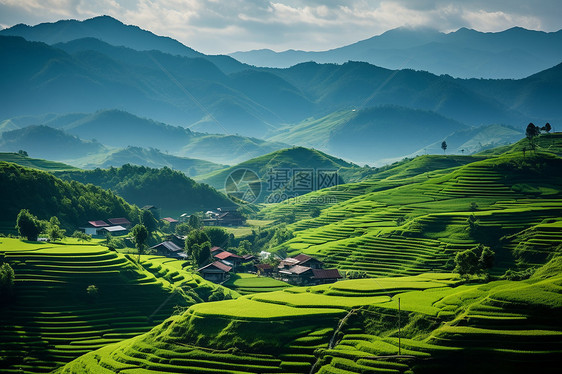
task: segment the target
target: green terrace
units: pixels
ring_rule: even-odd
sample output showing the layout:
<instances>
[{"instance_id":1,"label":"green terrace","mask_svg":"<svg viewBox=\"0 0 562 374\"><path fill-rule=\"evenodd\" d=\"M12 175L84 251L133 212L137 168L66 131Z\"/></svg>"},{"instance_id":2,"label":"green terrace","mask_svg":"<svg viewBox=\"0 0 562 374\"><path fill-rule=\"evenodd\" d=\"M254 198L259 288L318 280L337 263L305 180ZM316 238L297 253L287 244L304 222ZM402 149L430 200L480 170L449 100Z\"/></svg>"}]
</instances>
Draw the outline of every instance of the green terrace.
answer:
<instances>
[{"instance_id":1,"label":"green terrace","mask_svg":"<svg viewBox=\"0 0 562 374\"><path fill-rule=\"evenodd\" d=\"M322 373L414 373L451 372L461 361L469 373L481 368L481 363L493 361L499 372L522 372L518 365L527 370L539 359L546 370L556 366L562 353L562 329L557 319L562 307L562 277L548 275L559 270L560 262L553 261L528 281L500 281L488 283L464 283L456 274L432 273L408 277L377 278L341 281L334 284L309 287L294 287L279 291L244 296L238 299L193 305L184 315L172 317L147 334L109 346L83 356L67 365L58 372L99 371L134 373L163 372L183 373L200 372L252 373L279 372L307 373L313 370ZM399 334L398 316L399 299L401 322ZM442 369L436 371L435 360L439 360Z\"/></svg>"},{"instance_id":2,"label":"green terrace","mask_svg":"<svg viewBox=\"0 0 562 374\"><path fill-rule=\"evenodd\" d=\"M149 330L173 314L175 306L186 307L196 302L205 301L218 288L231 291L205 281L196 275L189 275L190 282L182 283L180 287L145 270L126 256L97 245L35 243L0 237L0 248L3 260L11 265L15 273L14 299L7 299L0 316L0 372L48 372L83 354L104 346L138 335ZM87 290L90 285L95 285L95 292Z\"/></svg>"}]
</instances>

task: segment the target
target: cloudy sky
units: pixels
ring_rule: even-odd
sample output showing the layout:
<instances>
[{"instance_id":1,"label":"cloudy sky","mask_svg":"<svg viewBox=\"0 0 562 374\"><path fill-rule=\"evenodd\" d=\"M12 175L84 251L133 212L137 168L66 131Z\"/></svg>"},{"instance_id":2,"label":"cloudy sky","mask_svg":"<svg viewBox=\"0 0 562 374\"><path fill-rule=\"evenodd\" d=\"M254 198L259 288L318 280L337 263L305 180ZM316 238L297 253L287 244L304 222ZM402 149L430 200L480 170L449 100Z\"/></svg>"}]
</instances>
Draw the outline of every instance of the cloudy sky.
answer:
<instances>
[{"instance_id":1,"label":"cloudy sky","mask_svg":"<svg viewBox=\"0 0 562 374\"><path fill-rule=\"evenodd\" d=\"M72 18L81 20L104 14L112 16L127 24L134 24L157 34L170 36L204 53L226 53L242 50L269 48L277 51L289 49L324 50L352 43L400 26L414 27L427 26L443 31L452 31L464 26L483 31L499 31L515 26L544 31L556 31L562 28L562 0L323 0L279 0L273 1L251 0L0 0L0 26L9 27L19 23L34 24Z\"/></svg>"}]
</instances>

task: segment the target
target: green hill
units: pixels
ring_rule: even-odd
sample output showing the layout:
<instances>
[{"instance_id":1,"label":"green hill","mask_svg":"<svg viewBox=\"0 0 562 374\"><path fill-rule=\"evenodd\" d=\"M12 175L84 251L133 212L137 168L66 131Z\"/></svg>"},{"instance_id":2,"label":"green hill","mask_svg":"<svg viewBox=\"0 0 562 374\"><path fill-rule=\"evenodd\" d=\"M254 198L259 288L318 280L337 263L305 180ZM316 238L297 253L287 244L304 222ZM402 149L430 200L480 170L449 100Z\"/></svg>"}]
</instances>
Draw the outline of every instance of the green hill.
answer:
<instances>
[{"instance_id":1,"label":"green hill","mask_svg":"<svg viewBox=\"0 0 562 374\"><path fill-rule=\"evenodd\" d=\"M175 156L163 153L156 149L152 148L149 149L137 147L128 147L123 149L119 149L103 153L96 156L91 156L73 161L74 164L83 166L86 169L100 168L119 167L126 164L156 168L166 167L183 172L187 177L192 177L225 168L226 166L203 160Z\"/></svg>"},{"instance_id":2,"label":"green hill","mask_svg":"<svg viewBox=\"0 0 562 374\"><path fill-rule=\"evenodd\" d=\"M27 372L32 373L48 372L85 353L146 332L174 313L177 308L184 308L198 302L208 301L211 295L221 300L225 295L238 296L234 292L206 281L196 275L183 270L181 261L166 259L166 265L152 257L143 257L142 266L131 260L130 256L117 253L95 244L79 244L68 239L62 244L24 242L16 239L0 238L0 250L2 261L11 265L15 273L15 281L12 298L4 294L0 309L0 371L7 373ZM96 290L86 291L92 284Z\"/></svg>"},{"instance_id":3,"label":"green hill","mask_svg":"<svg viewBox=\"0 0 562 374\"><path fill-rule=\"evenodd\" d=\"M15 130L3 132L0 137L0 150L6 152L18 152L20 149L26 151L30 156L35 157L59 161L82 157L88 155L97 154L106 151L106 147L95 141L86 141L82 140L77 137L56 129L42 125L37 126L30 126Z\"/></svg>"},{"instance_id":4,"label":"green hill","mask_svg":"<svg viewBox=\"0 0 562 374\"><path fill-rule=\"evenodd\" d=\"M114 217L126 217L132 222L138 222L139 210L111 192L96 186L64 181L49 173L20 166L12 163L0 162L0 197L3 207L0 213L0 224L3 232L13 232L17 215L21 209L27 209L39 218L48 220L52 216L57 216L65 228L74 230L83 225L89 220L106 219Z\"/></svg>"},{"instance_id":5,"label":"green hill","mask_svg":"<svg viewBox=\"0 0 562 374\"><path fill-rule=\"evenodd\" d=\"M294 147L277 151L246 161L234 166L205 175L199 177L200 180L218 189L228 188L228 192L232 192L238 188L230 183L234 180L241 180L234 183L244 182L252 184L252 189L259 194L257 201L271 200L275 202L306 193L317 189L321 178L318 173L324 172L333 172L336 178L334 184L342 183L361 177L364 172L369 173L369 168L364 170L356 165L316 150L302 147ZM297 178L305 173L310 177L306 188L299 189ZM252 174L252 180L239 179L245 169Z\"/></svg>"},{"instance_id":6,"label":"green hill","mask_svg":"<svg viewBox=\"0 0 562 374\"><path fill-rule=\"evenodd\" d=\"M166 167L159 169L150 168L142 166L127 165L116 168L61 172L56 174L59 178L70 181L77 181L81 183L96 185L109 190L123 198L127 201L141 207L145 205L153 205L159 208L163 216L178 216L185 212L192 212L213 209L220 206L229 206L233 204L227 197L208 185L198 183L179 172Z\"/></svg>"},{"instance_id":7,"label":"green hill","mask_svg":"<svg viewBox=\"0 0 562 374\"><path fill-rule=\"evenodd\" d=\"M457 252L482 243L493 248L497 254L494 274L501 275L509 268L525 268L524 264L519 263L511 249L516 244L504 238L550 219L558 219L562 206L560 187L562 180L556 170L562 166L562 159L546 153L536 154L509 153L497 158L450 156L449 169L420 169L420 163L448 159L448 157L425 156L398 164L394 167L375 174L365 181L313 193L299 201L268 207L260 213L266 218L293 216L300 220L289 226L295 237L279 247L290 254L302 252L320 257L331 266L346 270L364 271L374 276L416 274L432 270L452 270L454 256ZM308 218L315 201L322 202L316 206L324 209L317 218ZM415 173L408 174L409 163ZM470 219L478 223L471 226ZM326 200L338 203L325 204ZM460 160L456 165L450 161Z\"/></svg>"},{"instance_id":8,"label":"green hill","mask_svg":"<svg viewBox=\"0 0 562 374\"><path fill-rule=\"evenodd\" d=\"M0 153L0 161L8 162L31 168L36 169L47 171L64 171L79 170L75 167L63 163L57 162L41 159L32 158L22 155L18 153Z\"/></svg>"},{"instance_id":9,"label":"green hill","mask_svg":"<svg viewBox=\"0 0 562 374\"><path fill-rule=\"evenodd\" d=\"M452 273L427 273L416 276L342 281L332 285L292 288L286 290L242 297L236 300L194 305L182 316L174 316L148 333L136 338L103 348L76 359L57 372L64 373L98 370L148 372L204 372L212 371L244 373L280 372L287 373L449 373L453 371L464 373L480 372L487 373L525 373L539 365L546 371L555 371L559 364L561 330L557 319L562 307L562 296L560 292L560 260L545 266L545 272L553 276L538 276L526 281L502 281L485 284L464 284Z\"/></svg>"}]
</instances>

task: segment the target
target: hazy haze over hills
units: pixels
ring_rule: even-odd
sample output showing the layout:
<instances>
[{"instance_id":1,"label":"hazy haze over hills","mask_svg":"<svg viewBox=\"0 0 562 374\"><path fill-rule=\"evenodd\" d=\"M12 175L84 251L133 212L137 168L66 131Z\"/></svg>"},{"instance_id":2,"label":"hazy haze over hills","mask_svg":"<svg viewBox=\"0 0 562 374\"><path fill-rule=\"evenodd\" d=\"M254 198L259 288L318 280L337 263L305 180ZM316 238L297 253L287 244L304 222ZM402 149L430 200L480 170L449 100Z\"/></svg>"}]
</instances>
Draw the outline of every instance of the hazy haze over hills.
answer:
<instances>
[{"instance_id":1,"label":"hazy haze over hills","mask_svg":"<svg viewBox=\"0 0 562 374\"><path fill-rule=\"evenodd\" d=\"M460 79L409 69L391 70L360 61L337 64L302 63L287 69L250 67L223 56L220 61L204 55L169 38L163 38L133 26L127 26L110 17L97 17L86 21L64 21L30 27L19 25L0 32L0 66L5 77L0 84L0 97L5 105L0 108L0 131L14 130L31 125L48 125L87 140L95 139L105 146L156 148L176 156L203 159L223 164L233 164L283 148L288 144L311 146L362 164L399 157L434 148L434 144L458 131L485 125L506 125L522 131L529 122L542 124L548 121L555 125L562 117L559 103L562 99L562 71L559 65L518 80L494 79ZM462 57L478 48L482 53L510 47L518 39L523 51L516 56L541 55L543 59L560 59L558 49L549 47L560 38L560 33L544 33L515 28L499 33L482 33L465 29L448 34L427 30L398 29L338 50L345 62L361 51L383 51L391 47L411 51L417 48L431 54L434 46L461 48L456 61L440 53L439 62L462 70L464 65L486 69L493 75L500 74L478 54L481 65ZM484 130L494 142L474 141L482 136L477 128L464 133L459 144L501 144L513 140L513 133L500 126ZM54 44L50 45L3 35L17 35ZM505 71L521 63L510 58ZM538 69L537 65L525 64L527 69ZM477 151L472 145L464 150ZM264 138L277 143L266 143ZM149 159L145 165L154 165Z\"/></svg>"}]
</instances>

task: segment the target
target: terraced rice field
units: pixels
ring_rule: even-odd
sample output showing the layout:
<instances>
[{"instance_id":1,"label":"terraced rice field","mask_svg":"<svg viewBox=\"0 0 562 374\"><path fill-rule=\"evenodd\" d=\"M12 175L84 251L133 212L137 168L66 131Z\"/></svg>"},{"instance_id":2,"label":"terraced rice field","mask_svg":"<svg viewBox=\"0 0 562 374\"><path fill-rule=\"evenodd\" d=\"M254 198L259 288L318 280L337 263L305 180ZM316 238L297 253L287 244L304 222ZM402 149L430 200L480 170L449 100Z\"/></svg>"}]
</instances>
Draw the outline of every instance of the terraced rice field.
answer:
<instances>
[{"instance_id":1,"label":"terraced rice field","mask_svg":"<svg viewBox=\"0 0 562 374\"><path fill-rule=\"evenodd\" d=\"M390 373L473 372L481 367L480 362L490 364L500 372L523 372L539 361L546 371L559 365L562 352L562 327L557 319L562 307L562 276L536 278L522 282L502 281L485 284L463 284L457 275L432 273L411 277L380 278L342 281L335 284L310 287L293 287L282 291L244 296L236 300L193 305L183 316L174 316L148 334L104 348L84 356L64 367L60 372L95 371L103 368L128 373L169 372L178 373L204 372L247 373L281 372L308 373L312 368L319 373ZM401 332L398 336L398 298L401 305ZM402 356L397 358L399 344Z\"/></svg>"},{"instance_id":2,"label":"terraced rice field","mask_svg":"<svg viewBox=\"0 0 562 374\"><path fill-rule=\"evenodd\" d=\"M147 332L172 314L176 305L183 306L191 305L194 301L176 288L173 284L144 270L125 256L96 245L68 245L28 243L14 239L0 238L0 250L15 272L14 300L3 300L0 317L0 372L48 372L83 354L112 343ZM215 287L195 275L192 279L193 292ZM98 294L87 294L88 285L96 285ZM212 290L200 294L210 294Z\"/></svg>"},{"instance_id":3,"label":"terraced rice field","mask_svg":"<svg viewBox=\"0 0 562 374\"><path fill-rule=\"evenodd\" d=\"M522 158L511 157L484 159L446 170L427 169L439 174L430 178L426 175L408 174L405 164L398 166L397 173L384 172L366 181L349 186L349 191L356 193L343 201L323 208L319 217L303 219L287 227L294 231L294 238L278 247L291 255L302 252L321 258L328 266L350 271L365 271L369 276L413 275L431 271L449 271L453 269L453 259L456 253L481 243L495 250L497 259L493 274L501 275L518 261L512 250L517 246L505 239L549 219L556 219L562 216L561 176L554 171L562 165L560 159L547 156L536 161L545 171L530 170L521 172ZM307 216L306 201L284 205L284 214ZM314 194L328 198L331 190L322 190ZM281 207L265 209L265 215L278 211ZM418 171L423 160L414 160ZM469 227L469 219L476 221L475 228ZM425 159L425 163L441 161ZM337 186L345 190L349 185ZM312 193L307 198L313 201Z\"/></svg>"},{"instance_id":4,"label":"terraced rice field","mask_svg":"<svg viewBox=\"0 0 562 374\"><path fill-rule=\"evenodd\" d=\"M257 293L270 292L282 290L288 287L292 287L291 285L285 282L268 277L262 277L252 274L240 273L238 274L232 274L229 280L223 284L224 286L234 290L243 295Z\"/></svg>"}]
</instances>

